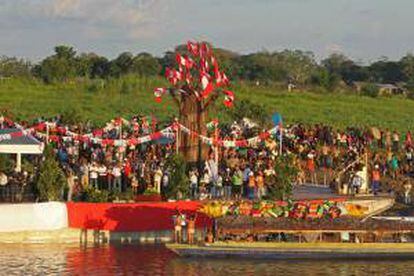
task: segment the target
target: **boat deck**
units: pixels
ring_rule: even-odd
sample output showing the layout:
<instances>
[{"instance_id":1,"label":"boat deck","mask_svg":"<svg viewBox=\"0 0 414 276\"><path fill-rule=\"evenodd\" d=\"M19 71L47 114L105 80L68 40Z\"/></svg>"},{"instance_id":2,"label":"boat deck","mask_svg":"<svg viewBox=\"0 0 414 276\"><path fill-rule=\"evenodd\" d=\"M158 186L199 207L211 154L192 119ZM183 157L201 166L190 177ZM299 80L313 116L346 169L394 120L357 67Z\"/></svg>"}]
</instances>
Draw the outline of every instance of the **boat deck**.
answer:
<instances>
[{"instance_id":1,"label":"boat deck","mask_svg":"<svg viewBox=\"0 0 414 276\"><path fill-rule=\"evenodd\" d=\"M168 248L180 256L185 257L212 257L216 258L231 257L256 258L289 259L298 259L335 258L339 259L350 258L401 258L414 259L414 243L367 243L363 244L351 243L282 243L260 242L253 242L249 243L243 242L219 242L212 244L195 245L177 244L166 244Z\"/></svg>"}]
</instances>

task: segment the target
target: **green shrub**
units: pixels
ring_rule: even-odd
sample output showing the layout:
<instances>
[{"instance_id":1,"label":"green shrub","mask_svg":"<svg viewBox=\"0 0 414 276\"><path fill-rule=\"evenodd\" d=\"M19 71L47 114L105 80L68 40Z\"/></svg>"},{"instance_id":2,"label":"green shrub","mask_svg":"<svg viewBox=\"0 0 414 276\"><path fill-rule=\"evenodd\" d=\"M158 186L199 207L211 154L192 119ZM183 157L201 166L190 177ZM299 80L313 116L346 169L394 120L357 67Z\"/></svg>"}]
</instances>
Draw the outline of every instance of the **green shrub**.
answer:
<instances>
[{"instance_id":1,"label":"green shrub","mask_svg":"<svg viewBox=\"0 0 414 276\"><path fill-rule=\"evenodd\" d=\"M361 90L362 94L362 95L366 96L373 97L373 98L378 97L379 93L379 88L374 84L367 84L363 86Z\"/></svg>"},{"instance_id":2,"label":"green shrub","mask_svg":"<svg viewBox=\"0 0 414 276\"><path fill-rule=\"evenodd\" d=\"M274 169L277 175L271 176L266 178L266 182L268 189L268 198L276 200L285 200L289 198L292 194L293 184L297 177L298 171L296 167L293 162L293 156L283 156L277 158L275 164Z\"/></svg>"},{"instance_id":3,"label":"green shrub","mask_svg":"<svg viewBox=\"0 0 414 276\"><path fill-rule=\"evenodd\" d=\"M164 192L164 196L167 198L178 198L181 196L186 198L189 194L189 180L187 174L187 164L183 156L178 154L179 155L175 154L170 156L166 163L166 164L169 169L171 173L170 175L169 184Z\"/></svg>"},{"instance_id":4,"label":"green shrub","mask_svg":"<svg viewBox=\"0 0 414 276\"><path fill-rule=\"evenodd\" d=\"M63 171L60 167L52 148L50 147L46 147L45 152L45 159L40 167L39 174L36 182L36 186L39 194L39 199L42 201L58 201L62 199L63 190L67 183L66 178Z\"/></svg>"}]
</instances>

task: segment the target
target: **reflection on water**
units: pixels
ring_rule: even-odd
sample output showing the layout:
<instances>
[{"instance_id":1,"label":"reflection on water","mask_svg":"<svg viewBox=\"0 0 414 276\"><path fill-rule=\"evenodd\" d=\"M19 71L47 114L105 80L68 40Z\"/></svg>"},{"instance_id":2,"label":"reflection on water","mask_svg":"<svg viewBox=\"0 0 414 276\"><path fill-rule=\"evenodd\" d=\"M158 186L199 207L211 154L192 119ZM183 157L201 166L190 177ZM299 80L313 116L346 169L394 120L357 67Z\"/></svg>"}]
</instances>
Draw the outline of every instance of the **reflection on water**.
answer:
<instances>
[{"instance_id":1,"label":"reflection on water","mask_svg":"<svg viewBox=\"0 0 414 276\"><path fill-rule=\"evenodd\" d=\"M82 248L74 245L2 245L0 247L0 275L178 275L182 276L193 275L317 275L413 275L414 267L414 261L379 260L375 261L322 261L314 260L300 261L253 260L243 259L211 259L179 258L162 246L109 246Z\"/></svg>"}]
</instances>

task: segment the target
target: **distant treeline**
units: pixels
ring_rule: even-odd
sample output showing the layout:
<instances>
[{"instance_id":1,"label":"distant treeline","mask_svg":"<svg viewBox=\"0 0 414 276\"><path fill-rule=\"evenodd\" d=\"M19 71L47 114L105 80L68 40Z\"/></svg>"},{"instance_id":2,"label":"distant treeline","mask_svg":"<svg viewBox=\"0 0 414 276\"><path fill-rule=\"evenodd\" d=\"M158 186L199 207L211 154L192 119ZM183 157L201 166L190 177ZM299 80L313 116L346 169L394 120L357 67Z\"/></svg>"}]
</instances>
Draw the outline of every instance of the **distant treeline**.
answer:
<instances>
[{"instance_id":1,"label":"distant treeline","mask_svg":"<svg viewBox=\"0 0 414 276\"><path fill-rule=\"evenodd\" d=\"M355 82L382 83L397 84L408 90L414 90L414 55L408 54L397 61L392 61L385 58L366 65L360 64L341 54L333 54L324 60L317 62L312 52L296 50L286 50L278 52L269 52L265 51L243 55L224 49L216 48L214 50L223 68L232 79L257 82L263 84L275 82L295 85L299 87L309 85L316 85L328 90L334 90L343 85L349 85ZM136 55L129 52L124 52L112 60L94 53L77 53L73 46L55 46L54 54L37 63L32 63L27 60L4 56L0 58L0 77L6 78L11 77L38 78L47 83L60 82L77 78L100 79L115 78L132 74L143 77L162 75L164 67L174 65L175 52L167 52L161 57L156 57L148 53L140 53ZM175 49L181 52L185 51L185 45L180 45Z\"/></svg>"}]
</instances>

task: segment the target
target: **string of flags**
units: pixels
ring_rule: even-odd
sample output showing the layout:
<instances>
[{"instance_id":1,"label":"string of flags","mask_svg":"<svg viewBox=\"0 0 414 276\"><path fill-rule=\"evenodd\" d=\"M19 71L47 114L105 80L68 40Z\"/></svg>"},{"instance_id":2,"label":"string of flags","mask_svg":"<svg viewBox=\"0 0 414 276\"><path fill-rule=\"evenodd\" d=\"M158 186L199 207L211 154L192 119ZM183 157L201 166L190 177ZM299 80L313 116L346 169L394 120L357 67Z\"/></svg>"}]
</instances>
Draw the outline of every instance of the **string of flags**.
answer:
<instances>
[{"instance_id":1,"label":"string of flags","mask_svg":"<svg viewBox=\"0 0 414 276\"><path fill-rule=\"evenodd\" d=\"M234 140L222 139L219 137L210 137L203 135L191 130L177 121L162 130L140 137L134 137L126 139L117 139L101 138L102 132L95 131L87 134L78 134L71 131L65 127L57 126L56 124L48 122L41 122L43 123L31 127L25 130L21 125L14 123L19 130L19 131L8 134L4 134L0 135L0 141L9 140L13 138L30 134L42 138L46 139L46 137L53 142L64 142L79 141L87 143L99 144L103 146L113 146L117 147L134 146L158 140L158 139L165 138L175 139L178 131L180 131L186 134L201 140L204 143L211 146L217 146L225 148L243 148L256 146L261 142L266 141L270 136L282 131L280 124L270 129L265 131L254 137L247 139ZM46 125L54 128L54 135L49 135L41 132ZM208 123L212 127L218 127L218 120L215 119Z\"/></svg>"}]
</instances>

